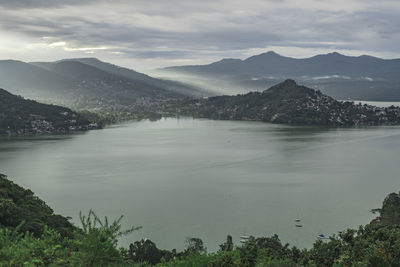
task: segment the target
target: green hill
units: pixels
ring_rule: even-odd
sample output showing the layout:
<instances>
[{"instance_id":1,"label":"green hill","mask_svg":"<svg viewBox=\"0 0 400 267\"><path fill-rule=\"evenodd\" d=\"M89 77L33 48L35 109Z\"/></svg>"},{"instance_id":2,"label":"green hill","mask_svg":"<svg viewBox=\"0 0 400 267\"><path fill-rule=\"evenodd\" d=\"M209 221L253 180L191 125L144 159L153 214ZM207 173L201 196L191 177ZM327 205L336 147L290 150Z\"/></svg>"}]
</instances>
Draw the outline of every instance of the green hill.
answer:
<instances>
[{"instance_id":1,"label":"green hill","mask_svg":"<svg viewBox=\"0 0 400 267\"><path fill-rule=\"evenodd\" d=\"M54 105L42 104L32 100L27 100L21 97L12 94L3 89L0 89L0 134L26 134L49 133L62 133L70 131L85 130L98 127L96 124L92 123L82 115L64 107Z\"/></svg>"},{"instance_id":2,"label":"green hill","mask_svg":"<svg viewBox=\"0 0 400 267\"><path fill-rule=\"evenodd\" d=\"M368 105L357 105L352 102L344 102L338 101L316 90L299 85L293 80L288 79L262 92L251 92L246 94L233 96L221 96L192 100L186 100L177 103L177 108L175 112L181 115L213 119L234 120L251 120L278 123L309 125L343 126L360 125L400 124L400 107L392 107L384 109Z\"/></svg>"},{"instance_id":3,"label":"green hill","mask_svg":"<svg viewBox=\"0 0 400 267\"><path fill-rule=\"evenodd\" d=\"M14 229L19 226L19 231L24 233L24 232L28 231L39 237L43 233L44 225L56 230L64 236L71 236L72 232L75 228L69 221L68 219L60 215L56 215L53 211L44 201L39 198L30 190L25 189L7 179L4 175L0 174L0 227Z\"/></svg>"}]
</instances>

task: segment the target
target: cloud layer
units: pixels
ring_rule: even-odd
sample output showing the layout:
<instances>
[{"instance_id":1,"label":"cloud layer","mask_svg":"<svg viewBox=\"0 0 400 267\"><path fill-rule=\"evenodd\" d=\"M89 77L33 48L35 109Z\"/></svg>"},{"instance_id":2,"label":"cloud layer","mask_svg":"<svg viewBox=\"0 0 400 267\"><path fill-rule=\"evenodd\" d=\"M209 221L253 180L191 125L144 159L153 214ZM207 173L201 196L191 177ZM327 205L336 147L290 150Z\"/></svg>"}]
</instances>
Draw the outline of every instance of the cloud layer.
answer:
<instances>
[{"instance_id":1,"label":"cloud layer","mask_svg":"<svg viewBox=\"0 0 400 267\"><path fill-rule=\"evenodd\" d=\"M351 55L368 54L389 58L400 57L400 15L400 6L397 1L387 0L378 1L364 0L250 0L246 1L230 0L205 0L201 1L165 0L146 1L142 0L78 0L0 0L0 58L14 58L27 61L46 60L54 60L66 57L96 57L140 70L170 65L207 63L225 57L242 58L269 50L274 50L284 55L300 57L335 51Z\"/></svg>"}]
</instances>

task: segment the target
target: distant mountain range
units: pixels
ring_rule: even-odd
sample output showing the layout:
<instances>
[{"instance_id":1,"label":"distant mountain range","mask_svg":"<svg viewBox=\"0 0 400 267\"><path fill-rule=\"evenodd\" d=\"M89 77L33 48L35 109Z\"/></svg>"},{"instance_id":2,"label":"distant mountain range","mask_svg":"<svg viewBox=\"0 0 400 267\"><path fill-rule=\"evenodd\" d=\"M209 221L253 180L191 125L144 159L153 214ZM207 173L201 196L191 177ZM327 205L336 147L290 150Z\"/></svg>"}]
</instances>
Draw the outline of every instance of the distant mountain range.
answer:
<instances>
[{"instance_id":1,"label":"distant mountain range","mask_svg":"<svg viewBox=\"0 0 400 267\"><path fill-rule=\"evenodd\" d=\"M43 133L63 133L71 131L86 130L100 127L95 123L93 123L83 115L67 108L54 105L42 104L32 100L27 100L21 97L12 94L3 89L0 89L0 134L22 134L20 135Z\"/></svg>"},{"instance_id":2,"label":"distant mountain range","mask_svg":"<svg viewBox=\"0 0 400 267\"><path fill-rule=\"evenodd\" d=\"M365 55L357 57L346 56L338 53L332 53L301 59L286 57L271 51L266 53L250 57L244 60L238 59L226 59L206 65L178 66L161 69L157 72L159 76L168 77L173 77L179 80L193 81L198 85L207 84L212 85L215 91L221 93L241 93L253 90L261 91L270 86L291 77L306 85L317 89L337 99L373 100L380 101L400 101L400 59L387 60ZM222 90L222 88L231 88L231 90Z\"/></svg>"},{"instance_id":3,"label":"distant mountain range","mask_svg":"<svg viewBox=\"0 0 400 267\"><path fill-rule=\"evenodd\" d=\"M53 62L33 62L29 63L12 60L0 60L0 88L4 88L11 93L27 98L69 107L75 110L87 110L100 114L103 119L110 121L125 119L156 118L160 116L159 111L165 110L171 101L188 98L198 98L224 94L231 95L253 91L261 92L273 85L292 77L300 83L318 90L336 99L343 100L351 99L358 100L400 101L400 59L386 60L368 56L350 57L335 53L300 59L285 57L273 52L269 52L242 60L238 59L226 59L206 65L170 67L158 70L162 78L156 78L125 68L101 61L95 58L85 58L65 59Z\"/></svg>"},{"instance_id":4,"label":"distant mountain range","mask_svg":"<svg viewBox=\"0 0 400 267\"><path fill-rule=\"evenodd\" d=\"M186 85L179 82L157 79L129 69L106 63L94 58L79 58L75 59L66 59L54 62L38 62L28 63L11 60L0 60L0 87L5 88L11 92L25 97L68 106L80 109L103 109L112 110L127 106L146 105L156 102L188 96L200 97L206 94L193 86Z\"/></svg>"}]
</instances>

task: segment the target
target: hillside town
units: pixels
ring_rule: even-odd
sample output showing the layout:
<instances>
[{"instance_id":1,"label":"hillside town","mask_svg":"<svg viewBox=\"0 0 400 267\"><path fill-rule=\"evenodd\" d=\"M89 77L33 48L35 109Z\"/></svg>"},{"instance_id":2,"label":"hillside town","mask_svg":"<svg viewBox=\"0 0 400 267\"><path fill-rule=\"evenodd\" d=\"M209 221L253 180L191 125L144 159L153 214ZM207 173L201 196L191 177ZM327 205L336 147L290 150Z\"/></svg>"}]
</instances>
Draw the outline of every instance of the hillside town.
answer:
<instances>
[{"instance_id":1,"label":"hillside town","mask_svg":"<svg viewBox=\"0 0 400 267\"><path fill-rule=\"evenodd\" d=\"M400 124L400 107L391 106L389 107L378 107L370 105L345 101L339 101L316 90L297 85L294 80L287 80L262 92L253 92L242 95L230 96L221 96L191 100L176 101L165 109L163 115L170 116L174 114L178 116L187 116L223 120L247 120L300 125L334 126L362 126L385 125L396 125Z\"/></svg>"}]
</instances>

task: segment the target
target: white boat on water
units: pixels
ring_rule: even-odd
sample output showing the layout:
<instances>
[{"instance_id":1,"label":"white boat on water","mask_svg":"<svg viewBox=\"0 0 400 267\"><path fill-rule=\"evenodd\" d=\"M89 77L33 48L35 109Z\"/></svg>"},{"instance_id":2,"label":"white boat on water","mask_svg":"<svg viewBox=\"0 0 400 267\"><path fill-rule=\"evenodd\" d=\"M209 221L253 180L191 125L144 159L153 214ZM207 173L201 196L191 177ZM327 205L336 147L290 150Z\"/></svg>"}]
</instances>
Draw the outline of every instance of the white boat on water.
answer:
<instances>
[{"instance_id":1,"label":"white boat on water","mask_svg":"<svg viewBox=\"0 0 400 267\"><path fill-rule=\"evenodd\" d=\"M247 242L250 237L248 236L242 235L244 236L240 236L240 242L243 243Z\"/></svg>"}]
</instances>

